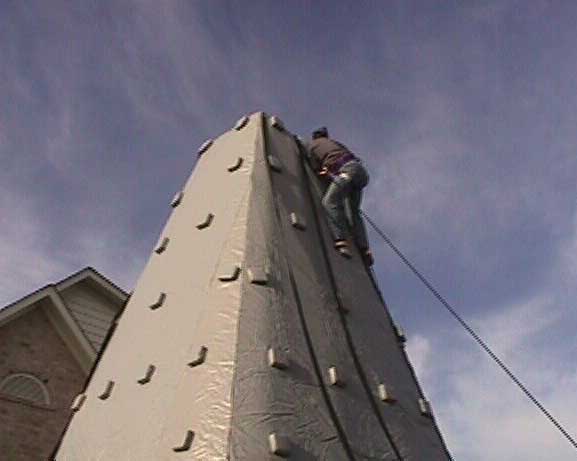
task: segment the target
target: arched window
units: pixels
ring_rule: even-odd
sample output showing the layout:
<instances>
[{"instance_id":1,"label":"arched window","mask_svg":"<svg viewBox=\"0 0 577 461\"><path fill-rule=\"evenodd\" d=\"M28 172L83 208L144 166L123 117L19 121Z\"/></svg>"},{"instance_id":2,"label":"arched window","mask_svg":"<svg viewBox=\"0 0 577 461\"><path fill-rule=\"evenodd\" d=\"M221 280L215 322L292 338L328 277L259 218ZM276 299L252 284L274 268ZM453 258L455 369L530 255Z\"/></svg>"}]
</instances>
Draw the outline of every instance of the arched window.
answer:
<instances>
[{"instance_id":1,"label":"arched window","mask_svg":"<svg viewBox=\"0 0 577 461\"><path fill-rule=\"evenodd\" d=\"M0 383L0 394L2 394L39 404L48 405L50 404L50 398L49 393L45 385L37 378L31 374L16 373L5 377Z\"/></svg>"}]
</instances>

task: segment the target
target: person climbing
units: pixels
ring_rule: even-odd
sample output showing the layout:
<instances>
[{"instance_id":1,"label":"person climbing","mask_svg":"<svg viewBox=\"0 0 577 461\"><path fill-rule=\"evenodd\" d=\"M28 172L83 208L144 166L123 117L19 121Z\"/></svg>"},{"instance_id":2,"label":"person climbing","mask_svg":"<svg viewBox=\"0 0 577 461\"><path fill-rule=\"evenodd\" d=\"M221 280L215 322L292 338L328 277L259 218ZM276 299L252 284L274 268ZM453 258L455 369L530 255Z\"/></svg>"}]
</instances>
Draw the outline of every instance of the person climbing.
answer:
<instances>
[{"instance_id":1,"label":"person climbing","mask_svg":"<svg viewBox=\"0 0 577 461\"><path fill-rule=\"evenodd\" d=\"M374 261L368 242L365 226L360 213L360 208L363 192L369 181L369 175L358 157L353 154L346 146L330 138L326 127L322 127L312 132L312 140L307 147L309 152L312 166L319 176L331 178L331 182L322 199L322 204L327 214L329 227L334 239L334 246L342 256L350 258L351 254L348 247L349 225L352 229L353 237L359 248L365 264L369 266L373 265ZM345 211L346 203L350 212L349 221Z\"/></svg>"}]
</instances>

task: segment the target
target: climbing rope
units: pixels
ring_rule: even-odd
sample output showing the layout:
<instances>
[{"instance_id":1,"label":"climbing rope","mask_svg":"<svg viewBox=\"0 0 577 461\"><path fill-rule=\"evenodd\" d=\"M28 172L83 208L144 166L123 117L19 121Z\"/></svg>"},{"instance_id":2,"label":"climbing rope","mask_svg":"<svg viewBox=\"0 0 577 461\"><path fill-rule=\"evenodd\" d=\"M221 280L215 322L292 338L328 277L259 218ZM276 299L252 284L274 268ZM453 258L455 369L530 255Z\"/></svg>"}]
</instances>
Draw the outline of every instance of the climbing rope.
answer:
<instances>
[{"instance_id":1,"label":"climbing rope","mask_svg":"<svg viewBox=\"0 0 577 461\"><path fill-rule=\"evenodd\" d=\"M301 156L301 166L304 177L308 179L305 183L308 197L312 205L315 224L324 260L326 267L331 289L335 296L335 300L339 308L341 323L358 376L369 398L369 401L377 420L381 427L396 457L394 461L403 461L404 459L398 446L394 436L378 408L368 382L366 373L363 368L355 348L354 342L349 328L342 313L343 309L342 302L338 293L338 289L334 271L328 255L328 248L322 233L319 215L318 205L315 201L312 188L316 189L317 196L321 196L318 189L319 183L313 179L315 176L311 169L307 168L306 157Z\"/></svg>"},{"instance_id":2,"label":"climbing rope","mask_svg":"<svg viewBox=\"0 0 577 461\"><path fill-rule=\"evenodd\" d=\"M514 374L469 325L455 310L433 286L414 266L392 242L388 237L372 220L365 212L361 211L361 213L369 224L406 265L429 290L435 297L451 314L458 322L474 339L481 347L497 364L531 401L560 432L571 444L577 450L577 443L574 439L557 420Z\"/></svg>"}]
</instances>

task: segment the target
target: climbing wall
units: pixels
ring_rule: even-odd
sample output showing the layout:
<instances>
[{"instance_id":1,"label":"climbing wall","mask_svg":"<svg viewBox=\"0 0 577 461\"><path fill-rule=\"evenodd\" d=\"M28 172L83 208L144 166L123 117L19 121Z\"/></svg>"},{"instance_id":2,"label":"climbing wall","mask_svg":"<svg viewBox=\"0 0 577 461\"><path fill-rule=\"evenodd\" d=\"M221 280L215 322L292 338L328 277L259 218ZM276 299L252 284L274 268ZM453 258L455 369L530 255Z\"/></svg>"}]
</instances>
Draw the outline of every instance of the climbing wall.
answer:
<instances>
[{"instance_id":1,"label":"climbing wall","mask_svg":"<svg viewBox=\"0 0 577 461\"><path fill-rule=\"evenodd\" d=\"M276 118L260 113L240 119L232 130L199 148L200 157L189 182L172 200L172 213L84 393L73 402L75 414L54 459L58 461L132 461L203 460L259 461L287 458L297 460L392 460L431 461L451 459L435 424L429 403L424 397L405 354L403 333L394 325L373 279L356 252L349 261L332 250L320 203L323 186L309 169L304 149Z\"/></svg>"}]
</instances>

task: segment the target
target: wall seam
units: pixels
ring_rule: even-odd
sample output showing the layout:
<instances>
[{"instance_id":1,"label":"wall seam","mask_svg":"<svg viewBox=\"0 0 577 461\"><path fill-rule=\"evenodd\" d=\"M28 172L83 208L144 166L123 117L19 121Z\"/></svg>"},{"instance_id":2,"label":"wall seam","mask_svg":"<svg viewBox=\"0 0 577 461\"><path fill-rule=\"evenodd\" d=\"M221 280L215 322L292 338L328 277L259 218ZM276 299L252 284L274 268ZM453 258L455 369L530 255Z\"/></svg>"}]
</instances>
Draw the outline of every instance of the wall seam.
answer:
<instances>
[{"instance_id":1,"label":"wall seam","mask_svg":"<svg viewBox=\"0 0 577 461\"><path fill-rule=\"evenodd\" d=\"M333 294L339 308L339 315L353 361L357 370L357 373L367 394L370 403L382 429L399 461L403 461L403 458L378 408L377 404L368 384L367 378L358 356L355 350L354 343L343 310L343 304L338 293L338 288L331 263L328 255L327 246L321 229L318 209L309 182L309 175L304 162L303 151L299 143L295 140L300 157L300 162L306 189L312 208L315 224L327 270Z\"/></svg>"},{"instance_id":2,"label":"wall seam","mask_svg":"<svg viewBox=\"0 0 577 461\"><path fill-rule=\"evenodd\" d=\"M283 245L285 255L284 256L285 263L288 269L289 277L299 315L301 326L309 351L322 394L330 414L333 423L349 459L354 461L355 459L343 428L340 423L335 409L332 403L321 372L318 360L316 356L304 314L304 310L301 300L291 264L286 252L286 246ZM273 178L269 168L268 175L272 192L277 226L281 235L281 240L285 242L284 231L278 205L277 195L275 191ZM267 120L266 114L262 114L263 142L263 153L268 152L268 137L266 120Z\"/></svg>"}]
</instances>

